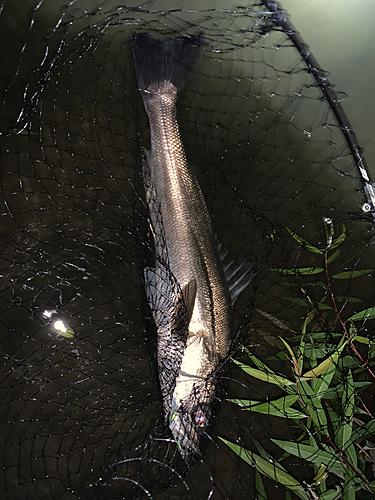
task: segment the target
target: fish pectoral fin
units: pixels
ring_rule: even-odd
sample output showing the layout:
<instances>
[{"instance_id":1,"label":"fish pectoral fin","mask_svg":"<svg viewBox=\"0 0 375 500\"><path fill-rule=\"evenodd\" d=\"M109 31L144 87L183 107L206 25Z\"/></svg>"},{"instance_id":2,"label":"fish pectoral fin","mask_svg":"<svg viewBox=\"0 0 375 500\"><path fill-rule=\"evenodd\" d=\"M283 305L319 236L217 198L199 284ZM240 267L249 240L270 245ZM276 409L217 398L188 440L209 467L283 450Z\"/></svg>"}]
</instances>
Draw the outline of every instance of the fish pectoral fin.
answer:
<instances>
[{"instance_id":1,"label":"fish pectoral fin","mask_svg":"<svg viewBox=\"0 0 375 500\"><path fill-rule=\"evenodd\" d=\"M191 319L194 307L197 288L196 280L192 279L181 290L175 303L171 318L171 334L176 338L186 343L188 332L188 326Z\"/></svg>"},{"instance_id":2,"label":"fish pectoral fin","mask_svg":"<svg viewBox=\"0 0 375 500\"><path fill-rule=\"evenodd\" d=\"M187 321L189 324L192 316L195 303L197 288L197 284L195 279L192 279L183 287L182 292L182 296L185 304L187 316Z\"/></svg>"},{"instance_id":3,"label":"fish pectoral fin","mask_svg":"<svg viewBox=\"0 0 375 500\"><path fill-rule=\"evenodd\" d=\"M228 286L232 304L233 305L240 294L249 284L255 274L254 269L255 262L249 262L243 257L234 257L219 241L216 236L217 249L219 258L221 261L224 273Z\"/></svg>"}]
</instances>

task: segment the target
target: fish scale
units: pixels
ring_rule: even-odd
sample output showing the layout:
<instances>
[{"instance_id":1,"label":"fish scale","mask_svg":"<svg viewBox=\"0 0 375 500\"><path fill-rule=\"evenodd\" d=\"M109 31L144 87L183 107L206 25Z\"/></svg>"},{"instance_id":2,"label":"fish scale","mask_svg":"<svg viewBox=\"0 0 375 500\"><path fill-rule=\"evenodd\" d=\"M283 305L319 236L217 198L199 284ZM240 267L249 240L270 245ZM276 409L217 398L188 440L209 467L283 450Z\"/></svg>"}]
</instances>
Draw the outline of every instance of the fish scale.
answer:
<instances>
[{"instance_id":1,"label":"fish scale","mask_svg":"<svg viewBox=\"0 0 375 500\"><path fill-rule=\"evenodd\" d=\"M184 37L166 42L160 42L147 35L137 36L131 43L138 84L149 120L151 143L151 152L147 152L143 167L143 174L157 259L154 268L145 268L145 285L147 297L157 327L158 339L158 370L166 420L183 457L189 465L200 452L200 441L203 430L210 422L210 413L216 390L217 368L228 353L232 330L232 305L233 301L221 262L210 218L202 192L196 178L189 168L179 131L176 107L178 94L195 66L201 51L201 41L199 37ZM234 260L234 268L238 267L238 279L232 285L238 290L243 289L251 278L249 271L251 267L243 258L239 264ZM227 253L220 245L220 251L226 257Z\"/></svg>"}]
</instances>

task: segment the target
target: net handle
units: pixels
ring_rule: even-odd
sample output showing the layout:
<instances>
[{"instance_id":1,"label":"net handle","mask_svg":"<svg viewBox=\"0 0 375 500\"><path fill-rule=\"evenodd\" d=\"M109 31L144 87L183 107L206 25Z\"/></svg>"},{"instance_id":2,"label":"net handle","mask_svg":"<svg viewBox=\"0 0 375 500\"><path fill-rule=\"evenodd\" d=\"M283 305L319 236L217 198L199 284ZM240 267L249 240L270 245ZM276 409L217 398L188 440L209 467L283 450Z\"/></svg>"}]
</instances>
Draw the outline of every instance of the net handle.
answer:
<instances>
[{"instance_id":1,"label":"net handle","mask_svg":"<svg viewBox=\"0 0 375 500\"><path fill-rule=\"evenodd\" d=\"M372 221L375 226L375 191L373 183L370 179L366 162L361 153L363 151L359 144L355 134L351 127L349 120L334 89L326 76L326 72L321 69L315 58L311 53L307 44L304 43L301 37L288 20L286 11L280 8L276 1L265 0L260 1L269 11L272 21L281 28L283 32L287 35L305 62L308 68L308 72L312 74L333 112L353 156L360 176L363 182L365 196L367 201L361 207L364 213L372 213Z\"/></svg>"}]
</instances>

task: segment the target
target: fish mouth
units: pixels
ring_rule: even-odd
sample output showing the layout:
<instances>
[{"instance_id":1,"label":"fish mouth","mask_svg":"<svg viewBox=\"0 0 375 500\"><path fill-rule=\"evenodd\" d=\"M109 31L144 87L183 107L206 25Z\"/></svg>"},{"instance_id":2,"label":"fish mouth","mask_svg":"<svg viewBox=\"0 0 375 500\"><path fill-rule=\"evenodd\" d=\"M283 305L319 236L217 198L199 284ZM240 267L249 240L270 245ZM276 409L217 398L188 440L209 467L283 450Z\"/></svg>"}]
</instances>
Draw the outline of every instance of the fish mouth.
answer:
<instances>
[{"instance_id":1,"label":"fish mouth","mask_svg":"<svg viewBox=\"0 0 375 500\"><path fill-rule=\"evenodd\" d=\"M201 432L195 426L190 416L186 414L182 414L178 411L174 411L170 420L169 426L175 441L184 460L189 466L200 454L199 442L200 443Z\"/></svg>"}]
</instances>

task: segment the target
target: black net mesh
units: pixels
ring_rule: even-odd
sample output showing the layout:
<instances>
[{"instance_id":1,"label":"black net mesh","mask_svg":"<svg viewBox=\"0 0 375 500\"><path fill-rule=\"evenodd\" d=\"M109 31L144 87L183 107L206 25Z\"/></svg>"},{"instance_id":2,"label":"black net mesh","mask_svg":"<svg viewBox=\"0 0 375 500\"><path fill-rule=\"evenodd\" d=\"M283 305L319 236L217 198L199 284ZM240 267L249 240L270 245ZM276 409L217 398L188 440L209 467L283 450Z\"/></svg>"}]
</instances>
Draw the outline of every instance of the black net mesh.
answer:
<instances>
[{"instance_id":1,"label":"black net mesh","mask_svg":"<svg viewBox=\"0 0 375 500\"><path fill-rule=\"evenodd\" d=\"M372 384L374 279L373 222L366 184L340 127L310 70L268 8L258 2L241 7L216 0L206 2L204 9L195 1L125 3L76 0L5 0L0 6L1 108L0 114L1 174L1 389L1 498L22 500L91 498L220 499L257 498L330 498L357 498L373 498L369 490L373 475L371 419L374 411ZM200 182L218 239L232 252L257 263L257 275L235 304L234 321L240 343L249 348L256 363L239 346L232 357L267 374L264 364L293 381L289 354L278 337L282 336L297 352L302 329L306 325L304 373L325 360L336 369L328 392L309 408L303 395L328 372L323 366L313 382L301 382L293 409L307 412L307 419L293 419L282 401L280 416L241 410L241 406L224 400L197 465L188 471L165 425L155 359L155 327L146 310L141 271L152 252L141 172L141 146L149 141L148 122L136 85L129 39L145 31L166 39L185 34L204 33L204 50L197 67L180 98L178 117L187 157ZM221 376L229 385L217 397L265 402L283 397L282 385L249 376L237 366ZM285 487L285 479L273 481L281 457L283 466L305 489ZM235 454L218 436L255 453L271 466L268 475L264 463L243 451ZM319 445L315 462L297 451L316 438ZM297 453L286 454L271 438L296 443ZM322 464L330 474L319 487L313 478ZM330 239L337 242L331 253L324 253ZM316 253L295 235L323 251ZM324 497L325 489L338 492L336 497ZM361 318L348 319L366 309ZM272 479L260 480L259 471Z\"/></svg>"}]
</instances>

